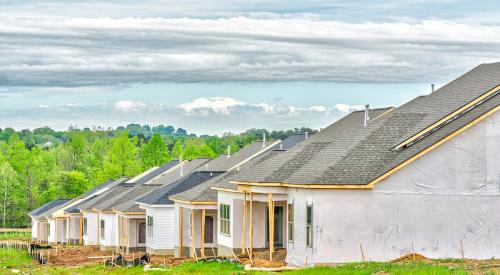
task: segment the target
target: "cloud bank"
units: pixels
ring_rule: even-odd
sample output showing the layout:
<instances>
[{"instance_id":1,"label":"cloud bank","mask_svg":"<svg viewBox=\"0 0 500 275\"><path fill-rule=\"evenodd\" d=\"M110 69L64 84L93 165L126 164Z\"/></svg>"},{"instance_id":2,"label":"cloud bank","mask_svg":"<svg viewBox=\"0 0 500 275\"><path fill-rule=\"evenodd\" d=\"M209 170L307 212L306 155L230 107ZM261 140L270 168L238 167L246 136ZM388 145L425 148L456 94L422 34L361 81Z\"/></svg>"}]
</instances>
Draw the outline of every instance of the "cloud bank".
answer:
<instances>
[{"instance_id":1,"label":"cloud bank","mask_svg":"<svg viewBox=\"0 0 500 275\"><path fill-rule=\"evenodd\" d=\"M95 18L51 16L26 17L18 15L0 15L0 86L95 87L155 82L300 81L369 82L430 82L430 76L442 79L456 74L483 62L496 62L500 53L500 26L459 23L445 20L428 20L412 23L382 23L372 22L352 23L304 17L286 17L280 16L268 18L240 17L209 19L185 18Z\"/></svg>"}]
</instances>

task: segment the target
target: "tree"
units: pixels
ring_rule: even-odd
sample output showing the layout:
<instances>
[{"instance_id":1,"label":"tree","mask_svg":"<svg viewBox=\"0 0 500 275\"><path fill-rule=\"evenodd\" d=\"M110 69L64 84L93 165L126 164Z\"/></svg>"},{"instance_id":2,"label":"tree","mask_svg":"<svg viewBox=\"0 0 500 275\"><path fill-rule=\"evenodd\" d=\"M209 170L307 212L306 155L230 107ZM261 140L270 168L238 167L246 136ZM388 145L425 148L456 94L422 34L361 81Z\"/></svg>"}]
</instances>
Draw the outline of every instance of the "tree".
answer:
<instances>
[{"instance_id":1,"label":"tree","mask_svg":"<svg viewBox=\"0 0 500 275\"><path fill-rule=\"evenodd\" d=\"M142 150L141 157L142 165L143 169L148 169L155 166L158 166L167 162L171 159L167 148L163 139L159 134L155 133L149 141L149 142L143 145Z\"/></svg>"},{"instance_id":2,"label":"tree","mask_svg":"<svg viewBox=\"0 0 500 275\"><path fill-rule=\"evenodd\" d=\"M69 171L71 172L66 172L62 174L60 180L60 184L61 188L60 197L67 198L72 198L80 195L89 190L89 181L85 178L85 174L79 171Z\"/></svg>"},{"instance_id":3,"label":"tree","mask_svg":"<svg viewBox=\"0 0 500 275\"><path fill-rule=\"evenodd\" d=\"M180 159L180 158L183 154L183 149L182 144L180 140L178 140L176 141L171 153L172 158L176 159Z\"/></svg>"},{"instance_id":4,"label":"tree","mask_svg":"<svg viewBox=\"0 0 500 275\"><path fill-rule=\"evenodd\" d=\"M15 201L15 196L10 192L16 187L17 181L17 175L14 169L10 165L10 164L5 162L0 165L0 181L2 185L2 205L3 209L2 213L2 227L5 228L7 227L6 221L7 219L7 209L10 201Z\"/></svg>"},{"instance_id":5,"label":"tree","mask_svg":"<svg viewBox=\"0 0 500 275\"><path fill-rule=\"evenodd\" d=\"M133 176L140 172L140 167L138 158L136 145L137 143L137 138L128 138L128 131L123 131L113 138L111 142L111 146L108 152L107 157L104 164L105 175L109 178L118 178L124 176Z\"/></svg>"}]
</instances>

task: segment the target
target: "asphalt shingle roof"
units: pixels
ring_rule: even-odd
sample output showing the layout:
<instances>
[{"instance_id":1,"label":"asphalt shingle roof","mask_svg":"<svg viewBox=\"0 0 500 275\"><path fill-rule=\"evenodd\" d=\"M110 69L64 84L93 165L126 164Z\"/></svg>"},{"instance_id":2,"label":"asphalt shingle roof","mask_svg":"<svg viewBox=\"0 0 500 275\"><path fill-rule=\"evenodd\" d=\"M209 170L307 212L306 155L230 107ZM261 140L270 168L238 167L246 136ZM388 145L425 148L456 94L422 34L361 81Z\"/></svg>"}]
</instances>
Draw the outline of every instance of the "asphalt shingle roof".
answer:
<instances>
[{"instance_id":1,"label":"asphalt shingle roof","mask_svg":"<svg viewBox=\"0 0 500 275\"><path fill-rule=\"evenodd\" d=\"M138 203L149 205L163 205L174 204L168 197L192 188L218 175L222 174L222 172L196 171L168 185L163 186L148 194L136 200L137 204Z\"/></svg>"},{"instance_id":2,"label":"asphalt shingle roof","mask_svg":"<svg viewBox=\"0 0 500 275\"><path fill-rule=\"evenodd\" d=\"M35 209L28 213L28 215L34 218L39 218L45 216L49 213L54 209L60 207L60 206L65 204L71 200L68 199L56 199L41 206Z\"/></svg>"},{"instance_id":3,"label":"asphalt shingle roof","mask_svg":"<svg viewBox=\"0 0 500 275\"><path fill-rule=\"evenodd\" d=\"M237 189L236 184L229 183L231 179L237 178L238 175L250 167L258 164L284 152L305 140L305 134L297 134L289 137L282 141L283 146L276 145L269 150L253 158L241 166L239 170L234 170L224 173L205 182L195 187L178 194L170 196L171 199L193 202L217 202L217 191L212 189L212 187L219 187L227 189Z\"/></svg>"},{"instance_id":4,"label":"asphalt shingle roof","mask_svg":"<svg viewBox=\"0 0 500 275\"><path fill-rule=\"evenodd\" d=\"M101 194L105 192L105 189L111 189L118 185L128 179L124 177L117 180L109 180L99 185L95 188L76 198L72 200L69 203L79 200L83 200L82 201L71 206L64 210L65 213L78 213L80 212L79 207L89 200L100 195Z\"/></svg>"},{"instance_id":5,"label":"asphalt shingle roof","mask_svg":"<svg viewBox=\"0 0 500 275\"><path fill-rule=\"evenodd\" d=\"M395 146L409 137L418 133L424 128L442 118L500 84L500 63L482 65L431 94L417 98L389 112L385 110L372 110L370 115L373 119L369 122L367 126L363 126L363 111L354 112L334 123L327 128L306 141L276 157L270 159L249 169L238 175L235 180L246 182L305 184L367 184L422 151L500 104L500 96L496 95L417 142L406 148L399 150L392 150ZM386 114L377 118L382 113Z\"/></svg>"}]
</instances>

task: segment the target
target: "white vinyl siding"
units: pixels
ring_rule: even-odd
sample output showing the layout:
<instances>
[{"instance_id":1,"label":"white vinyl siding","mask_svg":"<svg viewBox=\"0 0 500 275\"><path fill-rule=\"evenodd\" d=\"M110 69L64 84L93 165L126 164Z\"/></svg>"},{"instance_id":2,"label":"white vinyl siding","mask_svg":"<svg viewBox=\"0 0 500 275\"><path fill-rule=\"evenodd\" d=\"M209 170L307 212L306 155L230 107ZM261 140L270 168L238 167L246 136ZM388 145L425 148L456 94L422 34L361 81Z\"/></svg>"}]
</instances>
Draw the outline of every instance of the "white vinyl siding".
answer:
<instances>
[{"instance_id":1,"label":"white vinyl siding","mask_svg":"<svg viewBox=\"0 0 500 275\"><path fill-rule=\"evenodd\" d=\"M155 249L173 249L175 244L176 233L175 228L176 227L174 207L164 208L149 208L149 206L146 210L146 215L153 217L152 237L148 233L146 237L146 246Z\"/></svg>"}]
</instances>

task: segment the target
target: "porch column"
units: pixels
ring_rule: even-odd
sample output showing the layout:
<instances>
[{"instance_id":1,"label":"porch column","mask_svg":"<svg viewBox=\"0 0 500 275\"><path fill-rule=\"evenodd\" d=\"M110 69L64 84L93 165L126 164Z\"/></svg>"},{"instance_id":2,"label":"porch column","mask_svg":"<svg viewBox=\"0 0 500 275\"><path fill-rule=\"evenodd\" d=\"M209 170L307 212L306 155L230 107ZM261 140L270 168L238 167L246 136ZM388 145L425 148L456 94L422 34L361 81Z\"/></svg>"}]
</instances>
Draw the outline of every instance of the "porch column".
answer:
<instances>
[{"instance_id":1,"label":"porch column","mask_svg":"<svg viewBox=\"0 0 500 275\"><path fill-rule=\"evenodd\" d=\"M202 209L201 222L201 257L205 258L204 246L205 236L205 209Z\"/></svg>"},{"instance_id":2,"label":"porch column","mask_svg":"<svg viewBox=\"0 0 500 275\"><path fill-rule=\"evenodd\" d=\"M251 259L253 256L253 197L254 193L252 192L250 192L250 210L249 214L250 232L250 250L249 255Z\"/></svg>"},{"instance_id":3,"label":"porch column","mask_svg":"<svg viewBox=\"0 0 500 275\"><path fill-rule=\"evenodd\" d=\"M272 193L269 193L268 196L269 219L269 253L270 253L269 257L270 261L272 261L274 249L274 205L272 199Z\"/></svg>"},{"instance_id":4,"label":"porch column","mask_svg":"<svg viewBox=\"0 0 500 275\"><path fill-rule=\"evenodd\" d=\"M97 236L98 240L97 244L99 247L100 243L100 225L101 223L100 218L100 214L101 213L97 212Z\"/></svg>"},{"instance_id":5,"label":"porch column","mask_svg":"<svg viewBox=\"0 0 500 275\"><path fill-rule=\"evenodd\" d=\"M183 208L181 207L179 207L179 257L182 257L183 255Z\"/></svg>"},{"instance_id":6,"label":"porch column","mask_svg":"<svg viewBox=\"0 0 500 275\"><path fill-rule=\"evenodd\" d=\"M122 224L121 226L122 217L118 215L118 222L117 220L118 226L118 237L117 235L118 241L118 245L117 250L120 252L122 248Z\"/></svg>"},{"instance_id":7,"label":"porch column","mask_svg":"<svg viewBox=\"0 0 500 275\"><path fill-rule=\"evenodd\" d=\"M83 219L84 219L83 215L80 216L79 229L79 244L82 245L83 245Z\"/></svg>"},{"instance_id":8,"label":"porch column","mask_svg":"<svg viewBox=\"0 0 500 275\"><path fill-rule=\"evenodd\" d=\"M128 254L128 250L126 249L129 245L129 219L123 217L125 223L126 229L126 237L125 241L124 248L127 254Z\"/></svg>"},{"instance_id":9,"label":"porch column","mask_svg":"<svg viewBox=\"0 0 500 275\"><path fill-rule=\"evenodd\" d=\"M242 231L242 235L241 246L242 254L245 255L246 253L245 249L246 241L246 196L247 192L245 190L243 193L243 214Z\"/></svg>"},{"instance_id":10,"label":"porch column","mask_svg":"<svg viewBox=\"0 0 500 275\"><path fill-rule=\"evenodd\" d=\"M191 209L191 238L192 250L191 254L192 258L195 258L196 251L195 250L195 224L194 213L194 209Z\"/></svg>"},{"instance_id":11,"label":"porch column","mask_svg":"<svg viewBox=\"0 0 500 275\"><path fill-rule=\"evenodd\" d=\"M55 229L54 241L57 245L57 238L58 240L57 236L58 230L57 231L58 227L58 223L57 222L58 218L55 218L55 226L54 230Z\"/></svg>"}]
</instances>

